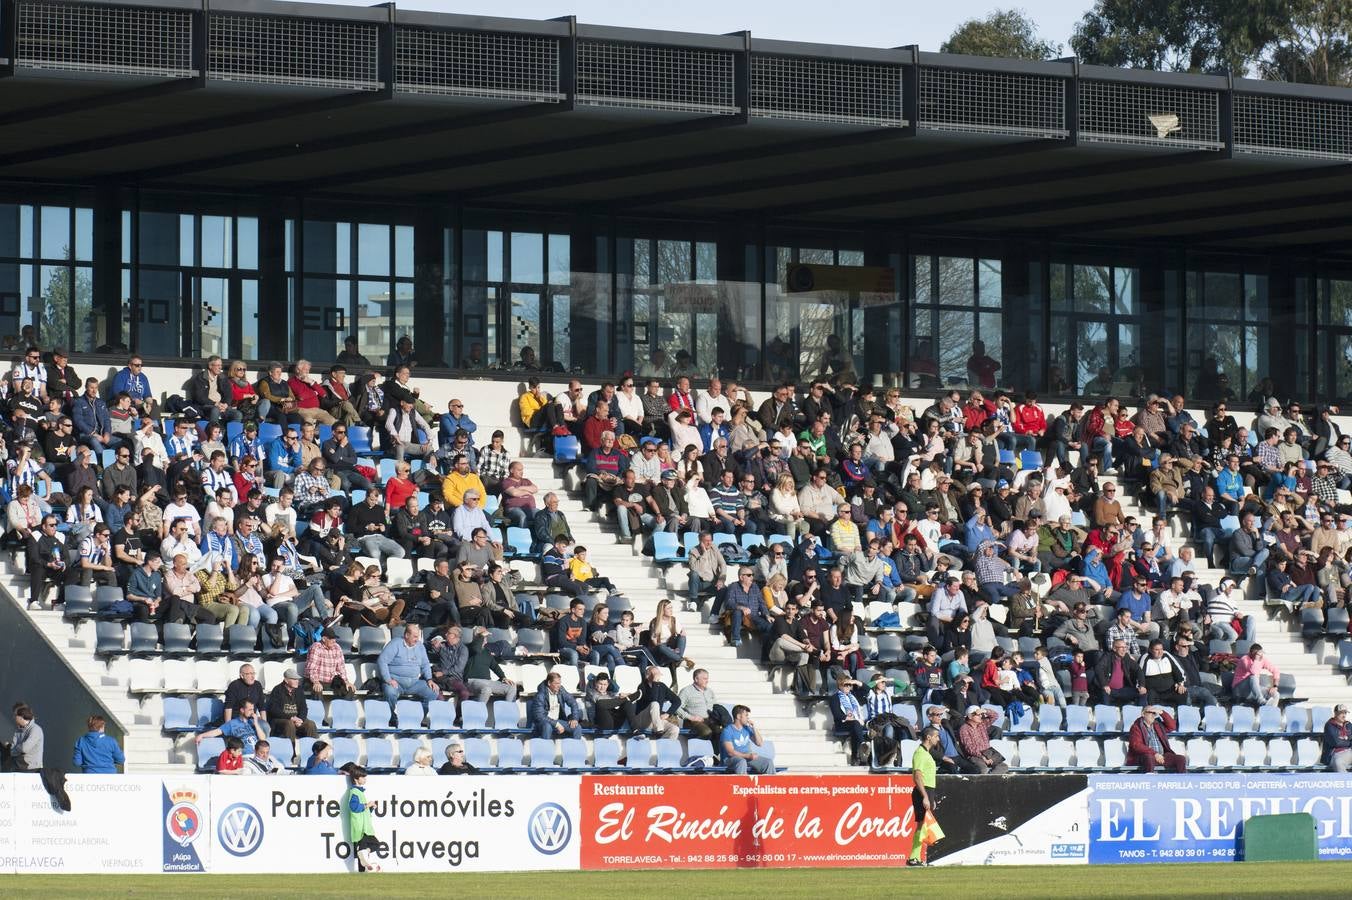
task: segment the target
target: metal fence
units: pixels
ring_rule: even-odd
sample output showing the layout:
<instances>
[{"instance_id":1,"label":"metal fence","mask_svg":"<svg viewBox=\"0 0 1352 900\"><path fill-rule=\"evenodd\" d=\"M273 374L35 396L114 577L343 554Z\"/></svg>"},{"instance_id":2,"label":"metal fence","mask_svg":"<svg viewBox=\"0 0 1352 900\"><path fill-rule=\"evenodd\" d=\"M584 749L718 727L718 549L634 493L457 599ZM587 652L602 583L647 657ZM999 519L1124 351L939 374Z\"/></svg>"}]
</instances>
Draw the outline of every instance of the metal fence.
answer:
<instances>
[{"instance_id":1,"label":"metal fence","mask_svg":"<svg viewBox=\"0 0 1352 900\"><path fill-rule=\"evenodd\" d=\"M200 7L183 0L141 0L141 5L77 0L16 0L17 16L0 24L11 32L14 68L162 78L191 78L205 64L207 79L355 92L392 88L396 94L511 102L552 103L708 115L741 114L761 119L797 120L825 127L902 128L1056 140L1075 135L1081 142L1153 148L1231 149L1238 154L1334 159L1352 159L1352 92L1235 82L1232 90L1221 79L1087 68L1082 77L1067 63L1032 63L916 53L912 50L870 51L770 42L745 50L723 38L490 20L414 13L402 22L397 13L336 7L328 18L307 7L257 2Z\"/></svg>"}]
</instances>

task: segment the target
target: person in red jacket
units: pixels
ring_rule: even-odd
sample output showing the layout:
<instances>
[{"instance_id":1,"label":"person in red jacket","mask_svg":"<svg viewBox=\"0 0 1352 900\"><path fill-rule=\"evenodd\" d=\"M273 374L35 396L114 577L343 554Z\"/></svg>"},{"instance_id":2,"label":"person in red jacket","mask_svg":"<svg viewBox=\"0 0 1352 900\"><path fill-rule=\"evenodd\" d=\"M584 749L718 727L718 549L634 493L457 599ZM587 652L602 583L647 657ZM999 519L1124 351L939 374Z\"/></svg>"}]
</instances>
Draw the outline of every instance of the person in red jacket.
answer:
<instances>
[{"instance_id":1,"label":"person in red jacket","mask_svg":"<svg viewBox=\"0 0 1352 900\"><path fill-rule=\"evenodd\" d=\"M296 402L296 411L304 421L328 425L334 424L335 420L331 414L321 408L321 398L324 394L324 387L311 383L309 378L311 367L309 361L302 359L296 361L292 366L288 385Z\"/></svg>"},{"instance_id":2,"label":"person in red jacket","mask_svg":"<svg viewBox=\"0 0 1352 900\"><path fill-rule=\"evenodd\" d=\"M967 433L979 432L983 424L996 413L996 405L991 401L986 399L980 390L972 390L963 408L964 428Z\"/></svg>"},{"instance_id":3,"label":"person in red jacket","mask_svg":"<svg viewBox=\"0 0 1352 900\"><path fill-rule=\"evenodd\" d=\"M1040 441L1046 432L1046 415L1037 402L1037 395L1033 391L1025 394L1023 402L1015 406L1014 413L1013 429L1016 434L1030 436L1035 438L1035 442Z\"/></svg>"},{"instance_id":4,"label":"person in red jacket","mask_svg":"<svg viewBox=\"0 0 1352 900\"><path fill-rule=\"evenodd\" d=\"M1176 730L1176 724L1172 716L1160 707L1152 705L1146 707L1139 718L1131 726L1128 733L1128 747L1125 759L1127 764L1138 766L1141 772L1149 773L1163 767L1179 774L1186 772L1186 757L1173 751L1168 739L1168 733Z\"/></svg>"}]
</instances>

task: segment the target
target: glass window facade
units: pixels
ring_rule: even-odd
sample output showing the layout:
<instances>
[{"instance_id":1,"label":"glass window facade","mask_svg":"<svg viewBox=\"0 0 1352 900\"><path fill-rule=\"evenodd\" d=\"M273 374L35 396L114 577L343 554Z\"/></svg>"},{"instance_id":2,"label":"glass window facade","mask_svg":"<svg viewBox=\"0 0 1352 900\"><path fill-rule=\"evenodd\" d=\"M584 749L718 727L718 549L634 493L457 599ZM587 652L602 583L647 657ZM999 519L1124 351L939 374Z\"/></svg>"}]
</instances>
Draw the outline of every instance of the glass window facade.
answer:
<instances>
[{"instance_id":1,"label":"glass window facade","mask_svg":"<svg viewBox=\"0 0 1352 900\"><path fill-rule=\"evenodd\" d=\"M422 365L458 369L530 369L602 377L626 372L736 377L753 384L851 376L920 391L973 385L1038 390L1049 396L1136 394L1146 390L1182 391L1198 402L1255 402L1259 397L1352 399L1352 266L1280 254L1204 255L1182 248L1082 246L1024 240L973 242L922 234L762 229L548 213L502 215L435 204L419 207L270 204L117 192L76 199L18 198L0 205L0 339L15 343L26 328L45 346L64 344L77 352L134 348L150 357L219 355L254 360L309 358L321 364L334 360L350 335L361 354L380 366L400 337L411 337Z\"/></svg>"},{"instance_id":2,"label":"glass window facade","mask_svg":"<svg viewBox=\"0 0 1352 900\"><path fill-rule=\"evenodd\" d=\"M105 323L94 316L92 252L93 234L91 208L34 204L0 204L0 340L8 347L30 338L45 346L62 345L76 352L91 351L104 340Z\"/></svg>"}]
</instances>

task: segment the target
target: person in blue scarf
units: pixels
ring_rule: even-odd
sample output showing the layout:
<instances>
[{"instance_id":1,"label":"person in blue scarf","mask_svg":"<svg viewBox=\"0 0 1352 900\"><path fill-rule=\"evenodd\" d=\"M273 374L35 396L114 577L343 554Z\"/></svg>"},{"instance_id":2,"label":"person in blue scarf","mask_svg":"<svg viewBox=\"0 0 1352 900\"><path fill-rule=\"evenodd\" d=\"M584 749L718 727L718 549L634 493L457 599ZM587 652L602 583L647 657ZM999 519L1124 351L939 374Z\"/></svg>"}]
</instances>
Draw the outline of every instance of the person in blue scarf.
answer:
<instances>
[{"instance_id":1,"label":"person in blue scarf","mask_svg":"<svg viewBox=\"0 0 1352 900\"><path fill-rule=\"evenodd\" d=\"M1101 551L1092 547L1087 550L1083 562L1083 576L1094 582L1097 587L1094 593L1094 599L1107 599L1111 596L1112 582L1107 568L1104 563Z\"/></svg>"}]
</instances>

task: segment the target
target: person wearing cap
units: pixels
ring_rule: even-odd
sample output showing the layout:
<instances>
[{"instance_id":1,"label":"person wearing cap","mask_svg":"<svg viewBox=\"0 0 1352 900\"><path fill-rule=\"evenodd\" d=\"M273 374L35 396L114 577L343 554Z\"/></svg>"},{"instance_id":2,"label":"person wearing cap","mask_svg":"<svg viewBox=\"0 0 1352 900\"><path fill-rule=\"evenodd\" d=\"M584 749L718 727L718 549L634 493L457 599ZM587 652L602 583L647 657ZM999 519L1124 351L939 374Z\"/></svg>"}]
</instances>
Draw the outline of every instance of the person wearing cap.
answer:
<instances>
[{"instance_id":1,"label":"person wearing cap","mask_svg":"<svg viewBox=\"0 0 1352 900\"><path fill-rule=\"evenodd\" d=\"M334 630L330 627L323 630L320 641L311 645L306 653L305 677L310 687L311 695L321 699L326 688L337 698L352 697L355 689L348 677L342 647L338 642Z\"/></svg>"},{"instance_id":2,"label":"person wearing cap","mask_svg":"<svg viewBox=\"0 0 1352 900\"><path fill-rule=\"evenodd\" d=\"M1179 774L1185 773L1187 761L1185 756L1174 751L1169 742L1168 734L1176 729L1176 724L1172 716L1159 706L1153 704L1145 707L1140 716L1129 728L1127 740L1128 745L1125 757L1125 764L1138 767L1139 772L1150 773L1163 768Z\"/></svg>"},{"instance_id":3,"label":"person wearing cap","mask_svg":"<svg viewBox=\"0 0 1352 900\"><path fill-rule=\"evenodd\" d=\"M284 672L280 683L274 686L267 696L266 714L270 735L294 739L301 737L317 737L316 724L308 718L308 707L299 672L294 668L287 668Z\"/></svg>"},{"instance_id":4,"label":"person wearing cap","mask_svg":"<svg viewBox=\"0 0 1352 900\"><path fill-rule=\"evenodd\" d=\"M1201 707L1217 705L1217 699L1211 690L1201 682L1197 660L1193 653L1194 642L1189 632L1181 632L1174 637L1172 651L1169 655L1182 674L1183 679L1182 684L1175 686L1175 697L1165 701L1167 705L1174 705L1182 701Z\"/></svg>"},{"instance_id":5,"label":"person wearing cap","mask_svg":"<svg viewBox=\"0 0 1352 900\"><path fill-rule=\"evenodd\" d=\"M973 705L967 708L963 723L958 732L958 741L962 754L976 770L976 774L1007 774L1009 767L1003 756L991 746L990 731L998 714L981 706Z\"/></svg>"},{"instance_id":6,"label":"person wearing cap","mask_svg":"<svg viewBox=\"0 0 1352 900\"><path fill-rule=\"evenodd\" d=\"M1320 762L1334 772L1345 773L1352 769L1352 724L1348 722L1349 708L1346 704L1338 704L1334 708L1332 717L1324 724L1322 731Z\"/></svg>"}]
</instances>

